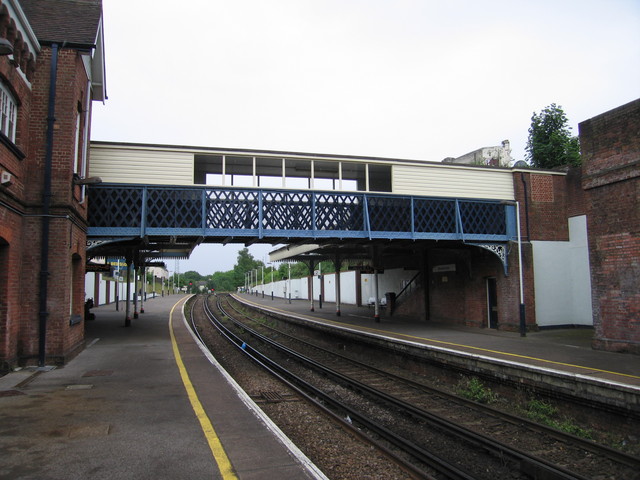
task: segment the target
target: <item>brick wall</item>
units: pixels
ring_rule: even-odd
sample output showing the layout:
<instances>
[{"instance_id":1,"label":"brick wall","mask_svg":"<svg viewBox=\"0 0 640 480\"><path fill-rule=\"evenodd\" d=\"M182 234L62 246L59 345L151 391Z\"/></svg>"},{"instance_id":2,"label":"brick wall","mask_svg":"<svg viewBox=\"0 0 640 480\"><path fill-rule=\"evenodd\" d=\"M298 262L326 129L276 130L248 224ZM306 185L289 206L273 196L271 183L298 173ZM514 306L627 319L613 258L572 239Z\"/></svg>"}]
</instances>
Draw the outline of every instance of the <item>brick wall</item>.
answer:
<instances>
[{"instance_id":1,"label":"brick wall","mask_svg":"<svg viewBox=\"0 0 640 480\"><path fill-rule=\"evenodd\" d=\"M521 233L525 240L568 241L567 204L566 176L565 172L555 174L540 172L514 172L514 187L517 199L520 203Z\"/></svg>"},{"instance_id":2,"label":"brick wall","mask_svg":"<svg viewBox=\"0 0 640 480\"><path fill-rule=\"evenodd\" d=\"M581 147L583 158L583 175L582 184L588 211L588 230L592 279L592 295L595 333L594 348L640 353L640 126L640 99L583 122L579 126Z\"/></svg>"},{"instance_id":3,"label":"brick wall","mask_svg":"<svg viewBox=\"0 0 640 480\"><path fill-rule=\"evenodd\" d=\"M37 362L39 347L39 289L41 270L42 211L51 49L45 46L40 53L30 88L5 57L0 57L0 78L9 85L19 101L15 148L0 143L0 166L14 175L14 184L0 189L0 270L0 369L5 370L19 364L33 364ZM91 107L86 102L87 76L80 56L76 50L63 49L59 52L58 65L52 170L52 193L50 209L50 219L47 304L46 363L63 363L77 353L84 343L84 323L70 324L71 315L83 316L84 290L84 267L86 256L86 204L81 202L80 188L73 185L77 113Z\"/></svg>"},{"instance_id":4,"label":"brick wall","mask_svg":"<svg viewBox=\"0 0 640 480\"><path fill-rule=\"evenodd\" d=\"M31 91L23 75L11 62L7 56L1 56L0 61L0 80L13 95L19 104L16 122L16 140L12 143L0 142L0 170L10 172L13 184L0 186L0 271L0 371L8 369L17 364L19 355L22 309L20 293L24 287L21 268L23 254L31 254L25 247L25 239L31 238L24 235L23 215L26 211L24 199L33 172L24 158L28 154L29 124L32 115L31 106Z\"/></svg>"},{"instance_id":5,"label":"brick wall","mask_svg":"<svg viewBox=\"0 0 640 480\"><path fill-rule=\"evenodd\" d=\"M520 279L517 247L513 243L508 256L508 271L506 276L501 261L493 252L477 247L465 249L433 249L429 251L429 288L430 320L476 327L488 327L487 277L496 278L498 317L498 328L504 330L519 331L520 315ZM535 305L533 293L533 276L530 244L523 244L523 280L527 329L535 329ZM450 264L456 265L456 271L434 272L434 266Z\"/></svg>"},{"instance_id":6,"label":"brick wall","mask_svg":"<svg viewBox=\"0 0 640 480\"><path fill-rule=\"evenodd\" d=\"M20 216L5 209L0 209L0 370L5 370L12 365L16 364L18 357L18 344L20 303L18 297L20 286L20 259L22 255L22 244L21 238L22 226L22 220Z\"/></svg>"},{"instance_id":7,"label":"brick wall","mask_svg":"<svg viewBox=\"0 0 640 480\"><path fill-rule=\"evenodd\" d=\"M48 302L47 307L49 314L47 322L46 353L48 363L63 363L76 353L84 341L84 322L70 325L71 315L82 315L84 296L84 271L86 236L82 227L86 224L86 206L78 202L77 189L73 185L76 119L79 110L85 110L87 79L81 59L75 50L63 49L59 51L56 95L56 120L54 128L54 142L52 164L52 189L51 214L57 216L50 221ZM50 49L44 47L38 62L39 66L34 83L34 96L33 107L41 111L46 111L48 101ZM46 150L46 137L41 137L41 132L46 130L46 115L34 122L31 127L32 137L29 148L31 160L38 164L44 165ZM27 328L26 333L30 338L25 340L25 345L29 342L29 350L22 353L23 360L34 356L32 336L33 328ZM32 274L39 275L39 258L35 269L31 258L24 261L24 270L31 270ZM31 200L37 205L42 204L41 189L32 190L41 193L32 196ZM32 228L41 231L40 220Z\"/></svg>"}]
</instances>

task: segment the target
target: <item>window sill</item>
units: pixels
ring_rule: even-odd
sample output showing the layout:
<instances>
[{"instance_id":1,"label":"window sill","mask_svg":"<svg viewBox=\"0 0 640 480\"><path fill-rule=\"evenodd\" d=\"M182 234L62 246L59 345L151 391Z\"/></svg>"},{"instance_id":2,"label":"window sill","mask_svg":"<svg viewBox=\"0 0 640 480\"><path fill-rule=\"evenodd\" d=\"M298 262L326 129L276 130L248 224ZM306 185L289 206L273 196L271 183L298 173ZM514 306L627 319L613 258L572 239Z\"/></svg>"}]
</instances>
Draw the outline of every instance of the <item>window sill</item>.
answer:
<instances>
[{"instance_id":1,"label":"window sill","mask_svg":"<svg viewBox=\"0 0 640 480\"><path fill-rule=\"evenodd\" d=\"M18 146L7 137L4 133L0 132L0 143L6 146L19 160L23 160L26 156L26 155Z\"/></svg>"}]
</instances>

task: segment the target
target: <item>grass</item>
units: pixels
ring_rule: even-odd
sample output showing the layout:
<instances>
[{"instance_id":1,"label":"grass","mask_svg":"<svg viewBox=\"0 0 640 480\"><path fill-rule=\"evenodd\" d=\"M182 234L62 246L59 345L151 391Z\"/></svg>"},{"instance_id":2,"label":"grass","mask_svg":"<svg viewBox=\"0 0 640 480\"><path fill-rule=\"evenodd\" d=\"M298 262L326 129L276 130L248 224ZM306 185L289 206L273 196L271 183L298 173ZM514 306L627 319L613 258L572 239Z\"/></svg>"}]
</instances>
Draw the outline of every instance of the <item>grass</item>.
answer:
<instances>
[{"instance_id":1,"label":"grass","mask_svg":"<svg viewBox=\"0 0 640 480\"><path fill-rule=\"evenodd\" d=\"M564 418L559 418L558 412L556 408L550 404L536 399L532 399L526 404L525 414L527 418L538 423L543 424L564 432L583 438L588 439L592 439L592 432L577 425L568 419Z\"/></svg>"},{"instance_id":2,"label":"grass","mask_svg":"<svg viewBox=\"0 0 640 480\"><path fill-rule=\"evenodd\" d=\"M461 379L456 388L456 393L464 398L484 404L489 404L495 402L497 399L497 394L491 391L491 389L483 385L481 381L475 377Z\"/></svg>"}]
</instances>

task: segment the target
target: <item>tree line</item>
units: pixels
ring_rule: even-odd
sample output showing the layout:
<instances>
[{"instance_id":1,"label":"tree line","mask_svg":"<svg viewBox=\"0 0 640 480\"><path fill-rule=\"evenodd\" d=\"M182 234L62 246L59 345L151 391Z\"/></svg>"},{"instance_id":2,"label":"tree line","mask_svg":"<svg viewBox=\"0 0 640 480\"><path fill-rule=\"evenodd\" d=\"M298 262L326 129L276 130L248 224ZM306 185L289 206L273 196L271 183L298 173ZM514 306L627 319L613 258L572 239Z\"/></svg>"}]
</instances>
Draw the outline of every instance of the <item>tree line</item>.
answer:
<instances>
[{"instance_id":1,"label":"tree line","mask_svg":"<svg viewBox=\"0 0 640 480\"><path fill-rule=\"evenodd\" d=\"M244 286L246 281L246 274L253 271L253 283L261 284L264 274L264 283L281 280L289 278L289 264L283 263L276 268L254 258L249 252L247 248L243 248L238 253L236 264L231 270L224 272L216 272L210 275L203 275L195 271L188 271L180 274L174 273L168 281L182 288L186 287L188 293L197 293L200 289L201 284L208 292L213 290L223 292L236 291L238 287ZM291 278L307 277L310 273L308 267L304 262L291 263ZM324 272L335 271L332 262L321 262L320 269Z\"/></svg>"}]
</instances>

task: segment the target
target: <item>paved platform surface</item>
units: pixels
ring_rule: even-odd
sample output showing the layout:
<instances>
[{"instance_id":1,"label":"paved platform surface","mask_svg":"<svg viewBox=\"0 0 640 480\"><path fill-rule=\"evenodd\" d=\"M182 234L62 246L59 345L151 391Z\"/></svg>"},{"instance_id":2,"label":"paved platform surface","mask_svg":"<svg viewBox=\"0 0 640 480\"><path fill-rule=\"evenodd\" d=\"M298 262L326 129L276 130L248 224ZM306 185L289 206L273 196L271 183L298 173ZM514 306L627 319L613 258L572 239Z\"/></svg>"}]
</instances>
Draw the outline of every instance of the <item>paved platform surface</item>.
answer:
<instances>
[{"instance_id":1,"label":"paved platform surface","mask_svg":"<svg viewBox=\"0 0 640 480\"><path fill-rule=\"evenodd\" d=\"M86 322L87 348L65 366L48 371L23 370L0 377L0 479L68 480L73 479L263 479L267 478L292 479L324 478L313 465L253 411L199 348L184 324L180 306L175 309L170 323L171 308L185 297L174 295L148 300L144 312L125 329L122 302L120 312L112 305L93 308L97 320ZM183 371L187 373L194 392L189 396L182 377ZM214 432L204 432L201 412L212 425ZM201 413L193 402L193 394L199 400ZM176 359L175 348L184 366L182 370Z\"/></svg>"},{"instance_id":2,"label":"paved platform surface","mask_svg":"<svg viewBox=\"0 0 640 480\"><path fill-rule=\"evenodd\" d=\"M594 329L580 328L551 329L528 333L524 338L517 332L512 332L437 324L408 316L396 315L389 316L387 309L380 309L380 323L375 323L373 307L341 306L341 315L337 317L335 302L324 302L320 309L317 300L311 313L309 300L287 300L276 297L272 300L270 295L235 294L240 298L280 312L287 312L316 321L329 322L338 326L356 328L368 332L468 353L586 376L627 385L640 387L640 356L629 354L592 350L591 343Z\"/></svg>"}]
</instances>

